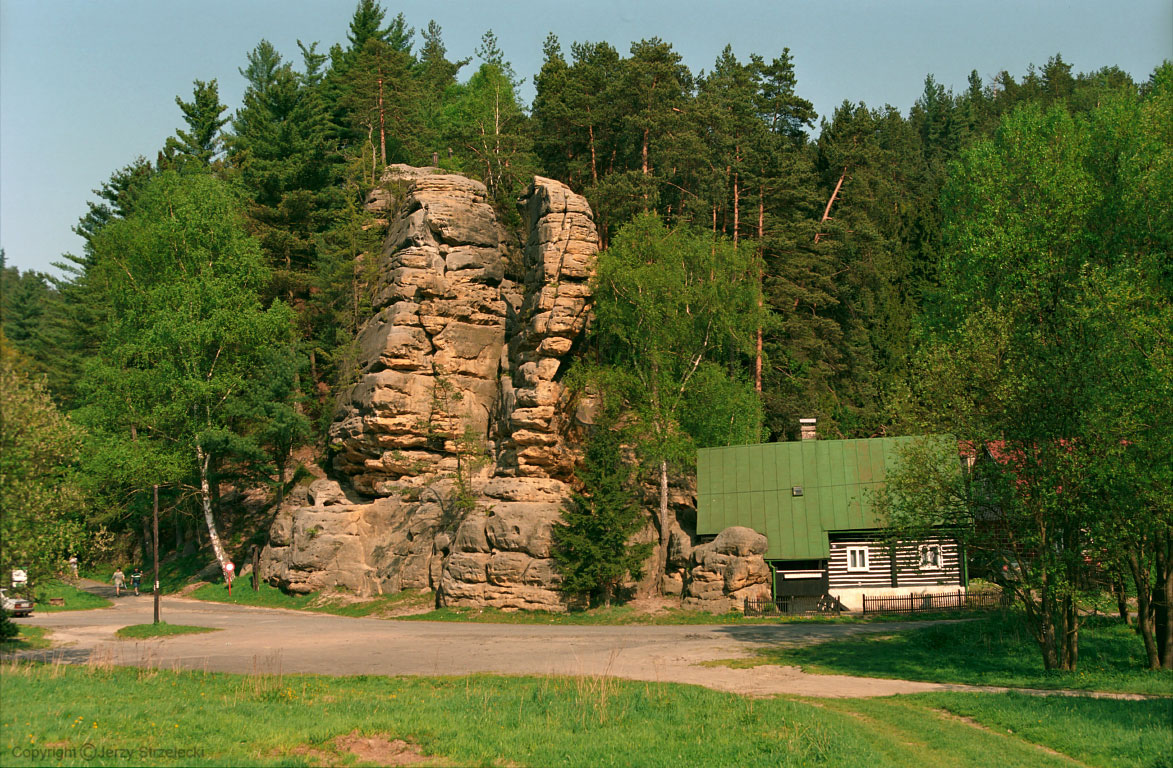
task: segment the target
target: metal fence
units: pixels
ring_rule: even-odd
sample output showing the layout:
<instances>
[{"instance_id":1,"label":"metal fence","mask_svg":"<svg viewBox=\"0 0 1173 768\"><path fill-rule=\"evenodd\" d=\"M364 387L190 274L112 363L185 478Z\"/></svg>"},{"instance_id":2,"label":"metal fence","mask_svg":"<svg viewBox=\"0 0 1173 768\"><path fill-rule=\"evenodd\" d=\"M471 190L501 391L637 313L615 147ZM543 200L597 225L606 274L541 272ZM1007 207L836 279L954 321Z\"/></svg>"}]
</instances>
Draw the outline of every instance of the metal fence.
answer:
<instances>
[{"instance_id":1,"label":"metal fence","mask_svg":"<svg viewBox=\"0 0 1173 768\"><path fill-rule=\"evenodd\" d=\"M792 616L815 615L838 616L842 607L838 600L828 595L821 596L795 596L756 600L746 599L744 606L744 616Z\"/></svg>"},{"instance_id":2,"label":"metal fence","mask_svg":"<svg viewBox=\"0 0 1173 768\"><path fill-rule=\"evenodd\" d=\"M1011 597L1007 592L990 590L970 591L960 590L956 592L918 595L880 596L873 597L863 596L863 614L889 613L902 614L937 611L989 610L1007 607L1011 602Z\"/></svg>"}]
</instances>

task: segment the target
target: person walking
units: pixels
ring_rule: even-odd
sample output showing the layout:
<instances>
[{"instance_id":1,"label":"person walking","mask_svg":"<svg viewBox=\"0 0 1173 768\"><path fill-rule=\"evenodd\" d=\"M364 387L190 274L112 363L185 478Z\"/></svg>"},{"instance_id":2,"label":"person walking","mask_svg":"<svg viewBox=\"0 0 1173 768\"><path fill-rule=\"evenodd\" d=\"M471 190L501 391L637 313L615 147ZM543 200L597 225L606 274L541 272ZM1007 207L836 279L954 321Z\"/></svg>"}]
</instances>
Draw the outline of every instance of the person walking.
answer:
<instances>
[{"instance_id":1,"label":"person walking","mask_svg":"<svg viewBox=\"0 0 1173 768\"><path fill-rule=\"evenodd\" d=\"M122 567L117 567L113 575L113 581L116 597L119 597L121 592L125 585L125 576L121 568Z\"/></svg>"},{"instance_id":2,"label":"person walking","mask_svg":"<svg viewBox=\"0 0 1173 768\"><path fill-rule=\"evenodd\" d=\"M136 566L131 575L131 581L135 596L139 596L139 590L143 574L140 567Z\"/></svg>"},{"instance_id":3,"label":"person walking","mask_svg":"<svg viewBox=\"0 0 1173 768\"><path fill-rule=\"evenodd\" d=\"M79 562L77 556L72 554L68 561L73 582L77 582L79 574Z\"/></svg>"}]
</instances>

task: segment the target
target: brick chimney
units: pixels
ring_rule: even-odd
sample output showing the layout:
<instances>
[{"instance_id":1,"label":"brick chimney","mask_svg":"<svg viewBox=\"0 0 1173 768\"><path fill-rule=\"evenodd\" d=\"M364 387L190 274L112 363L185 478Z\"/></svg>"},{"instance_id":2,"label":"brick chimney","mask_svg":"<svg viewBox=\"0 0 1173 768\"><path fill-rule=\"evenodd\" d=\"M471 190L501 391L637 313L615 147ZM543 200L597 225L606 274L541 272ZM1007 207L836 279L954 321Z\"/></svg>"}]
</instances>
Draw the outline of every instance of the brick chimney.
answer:
<instances>
[{"instance_id":1,"label":"brick chimney","mask_svg":"<svg viewBox=\"0 0 1173 768\"><path fill-rule=\"evenodd\" d=\"M817 439L816 418L801 418L799 421L801 433L801 440L813 440Z\"/></svg>"}]
</instances>

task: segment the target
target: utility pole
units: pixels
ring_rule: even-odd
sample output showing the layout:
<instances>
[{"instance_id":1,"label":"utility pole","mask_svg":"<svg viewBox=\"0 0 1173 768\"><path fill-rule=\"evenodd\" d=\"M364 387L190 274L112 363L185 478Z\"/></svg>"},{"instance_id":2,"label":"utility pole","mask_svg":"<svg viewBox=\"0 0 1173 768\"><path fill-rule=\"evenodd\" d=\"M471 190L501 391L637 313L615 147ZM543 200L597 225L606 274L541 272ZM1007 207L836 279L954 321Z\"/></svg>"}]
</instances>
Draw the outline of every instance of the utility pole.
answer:
<instances>
[{"instance_id":1,"label":"utility pole","mask_svg":"<svg viewBox=\"0 0 1173 768\"><path fill-rule=\"evenodd\" d=\"M160 624L160 593L159 570L159 540L158 517L159 506L158 497L158 486L156 483L153 487L153 539L154 561L154 584L153 588L154 604L154 624Z\"/></svg>"}]
</instances>

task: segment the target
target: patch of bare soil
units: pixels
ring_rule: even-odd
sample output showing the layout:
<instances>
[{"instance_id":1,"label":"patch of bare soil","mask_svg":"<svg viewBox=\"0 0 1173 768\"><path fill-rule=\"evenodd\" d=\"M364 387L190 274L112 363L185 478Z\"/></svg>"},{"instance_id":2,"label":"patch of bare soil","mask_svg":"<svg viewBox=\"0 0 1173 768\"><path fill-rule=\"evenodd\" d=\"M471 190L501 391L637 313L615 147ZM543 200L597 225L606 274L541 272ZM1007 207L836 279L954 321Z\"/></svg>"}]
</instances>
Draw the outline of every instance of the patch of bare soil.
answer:
<instances>
[{"instance_id":1,"label":"patch of bare soil","mask_svg":"<svg viewBox=\"0 0 1173 768\"><path fill-rule=\"evenodd\" d=\"M414 615L420 615L429 613L435 610L435 599L416 604L408 603L398 604L391 608L380 612L375 615L377 618L388 619Z\"/></svg>"},{"instance_id":2,"label":"patch of bare soil","mask_svg":"<svg viewBox=\"0 0 1173 768\"><path fill-rule=\"evenodd\" d=\"M427 613L435 609L435 597L433 592L422 592L417 595L412 595L398 600L385 608L367 615L371 618L385 619ZM346 592L323 593L311 604L315 607L320 607L328 605L339 606L362 604L374 601L378 598L362 597Z\"/></svg>"},{"instance_id":3,"label":"patch of bare soil","mask_svg":"<svg viewBox=\"0 0 1173 768\"><path fill-rule=\"evenodd\" d=\"M625 604L630 607L635 613L645 615L653 615L662 614L679 607L680 600L656 596L637 597Z\"/></svg>"},{"instance_id":4,"label":"patch of bare soil","mask_svg":"<svg viewBox=\"0 0 1173 768\"><path fill-rule=\"evenodd\" d=\"M313 607L321 607L329 605L348 605L369 602L370 598L359 597L351 593L345 592L321 592L316 599L309 604Z\"/></svg>"},{"instance_id":5,"label":"patch of bare soil","mask_svg":"<svg viewBox=\"0 0 1173 768\"><path fill-rule=\"evenodd\" d=\"M401 739L390 739L383 735L363 736L356 730L348 734L337 737L330 742L333 751L302 745L291 749L290 753L306 758L312 765L327 767L343 764L342 753L348 753L364 764L384 766L426 765L439 765L434 757L423 754L418 745L412 744Z\"/></svg>"},{"instance_id":6,"label":"patch of bare soil","mask_svg":"<svg viewBox=\"0 0 1173 768\"><path fill-rule=\"evenodd\" d=\"M423 754L418 746L399 739L392 740L380 735L365 737L355 731L347 735L338 737L334 741L337 748L355 755L359 760L384 766L400 766L434 762L432 758Z\"/></svg>"},{"instance_id":7,"label":"patch of bare soil","mask_svg":"<svg viewBox=\"0 0 1173 768\"><path fill-rule=\"evenodd\" d=\"M204 585L210 583L202 580L191 583L185 586L172 595L175 597L188 597L195 591Z\"/></svg>"}]
</instances>

